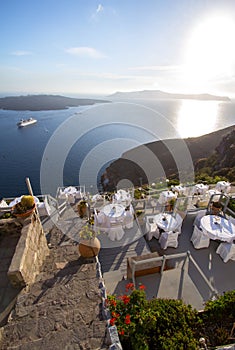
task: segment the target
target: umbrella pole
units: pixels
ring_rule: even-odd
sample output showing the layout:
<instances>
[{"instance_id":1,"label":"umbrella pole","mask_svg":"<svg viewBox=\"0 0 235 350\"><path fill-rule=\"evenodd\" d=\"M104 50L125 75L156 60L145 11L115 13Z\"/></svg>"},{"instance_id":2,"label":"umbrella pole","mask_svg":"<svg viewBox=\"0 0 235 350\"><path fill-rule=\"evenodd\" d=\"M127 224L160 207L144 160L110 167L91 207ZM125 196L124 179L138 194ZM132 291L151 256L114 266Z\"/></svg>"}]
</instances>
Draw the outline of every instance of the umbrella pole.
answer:
<instances>
[{"instance_id":1,"label":"umbrella pole","mask_svg":"<svg viewBox=\"0 0 235 350\"><path fill-rule=\"evenodd\" d=\"M34 196L33 193L32 187L30 181L30 180L27 176L26 178L26 184L30 195L33 196ZM35 210L38 218L40 219L39 213L38 210L36 203L35 204Z\"/></svg>"}]
</instances>

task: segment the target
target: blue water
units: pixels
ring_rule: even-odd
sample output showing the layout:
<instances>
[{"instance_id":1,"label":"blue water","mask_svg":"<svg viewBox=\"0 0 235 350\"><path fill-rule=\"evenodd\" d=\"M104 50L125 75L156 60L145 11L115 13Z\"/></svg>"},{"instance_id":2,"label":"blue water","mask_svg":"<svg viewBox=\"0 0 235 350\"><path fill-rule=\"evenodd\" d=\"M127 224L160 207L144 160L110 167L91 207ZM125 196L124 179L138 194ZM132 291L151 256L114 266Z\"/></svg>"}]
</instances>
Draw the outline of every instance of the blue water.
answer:
<instances>
[{"instance_id":1,"label":"blue water","mask_svg":"<svg viewBox=\"0 0 235 350\"><path fill-rule=\"evenodd\" d=\"M47 180L46 190L54 196L57 186L78 185L85 185L91 191L99 188L99 177L105 166L118 157L125 151L141 144L161 139L199 136L235 124L235 101L227 102L205 101L188 101L176 100L150 101L142 101L102 104L91 106L76 107L57 111L8 111L0 110L1 139L0 148L0 197L14 197L27 192L25 178L29 177L35 194L45 193L45 175ZM16 125L20 118L34 117L39 121L34 125L19 129ZM43 174L44 178L40 180L40 174Z\"/></svg>"}]
</instances>

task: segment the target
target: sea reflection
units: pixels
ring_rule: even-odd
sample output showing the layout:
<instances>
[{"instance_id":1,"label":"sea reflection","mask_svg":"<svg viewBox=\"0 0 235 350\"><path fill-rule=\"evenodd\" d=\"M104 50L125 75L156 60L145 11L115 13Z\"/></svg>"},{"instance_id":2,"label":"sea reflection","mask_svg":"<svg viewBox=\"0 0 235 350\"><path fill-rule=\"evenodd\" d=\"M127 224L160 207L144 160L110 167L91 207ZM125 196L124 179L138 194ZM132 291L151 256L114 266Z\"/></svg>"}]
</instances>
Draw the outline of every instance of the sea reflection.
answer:
<instances>
[{"instance_id":1,"label":"sea reflection","mask_svg":"<svg viewBox=\"0 0 235 350\"><path fill-rule=\"evenodd\" d=\"M182 100L181 108L180 106L178 113L177 128L179 133L181 137L185 138L186 137L194 137L202 135L207 134L214 131L214 130L218 115L218 109L219 101L210 101Z\"/></svg>"}]
</instances>

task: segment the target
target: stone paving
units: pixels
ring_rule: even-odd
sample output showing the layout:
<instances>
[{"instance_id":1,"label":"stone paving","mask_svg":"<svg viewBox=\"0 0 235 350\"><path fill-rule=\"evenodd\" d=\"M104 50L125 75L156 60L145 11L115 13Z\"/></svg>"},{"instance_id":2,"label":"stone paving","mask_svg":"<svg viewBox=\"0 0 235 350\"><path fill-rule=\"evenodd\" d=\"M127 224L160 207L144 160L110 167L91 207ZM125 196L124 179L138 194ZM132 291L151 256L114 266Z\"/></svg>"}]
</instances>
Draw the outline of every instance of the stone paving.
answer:
<instances>
[{"instance_id":1,"label":"stone paving","mask_svg":"<svg viewBox=\"0 0 235 350\"><path fill-rule=\"evenodd\" d=\"M84 260L79 256L77 243L64 236L58 228L54 227L49 236L50 254L44 263L42 271L38 276L36 281L32 286L24 288L19 294L15 308L11 313L7 324L1 329L0 338L0 350L17 349L21 350L36 349L90 350L107 349L106 338L107 322L102 319L101 308L101 297L97 275L96 263L94 258L84 264Z\"/></svg>"}]
</instances>

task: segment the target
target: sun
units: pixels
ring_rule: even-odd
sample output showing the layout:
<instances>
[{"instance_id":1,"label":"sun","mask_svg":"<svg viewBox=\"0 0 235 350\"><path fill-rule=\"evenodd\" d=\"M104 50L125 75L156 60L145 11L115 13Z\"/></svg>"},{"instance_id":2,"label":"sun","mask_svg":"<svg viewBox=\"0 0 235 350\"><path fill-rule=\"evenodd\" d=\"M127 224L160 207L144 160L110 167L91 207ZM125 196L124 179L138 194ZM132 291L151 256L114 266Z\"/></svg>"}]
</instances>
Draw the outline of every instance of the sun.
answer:
<instances>
[{"instance_id":1,"label":"sun","mask_svg":"<svg viewBox=\"0 0 235 350\"><path fill-rule=\"evenodd\" d=\"M231 76L235 63L235 46L233 45L235 34L235 23L233 19L228 16L218 14L207 18L200 22L194 29L190 36L186 46L183 70L185 77L190 85L197 87L205 86L209 83Z\"/></svg>"}]
</instances>

